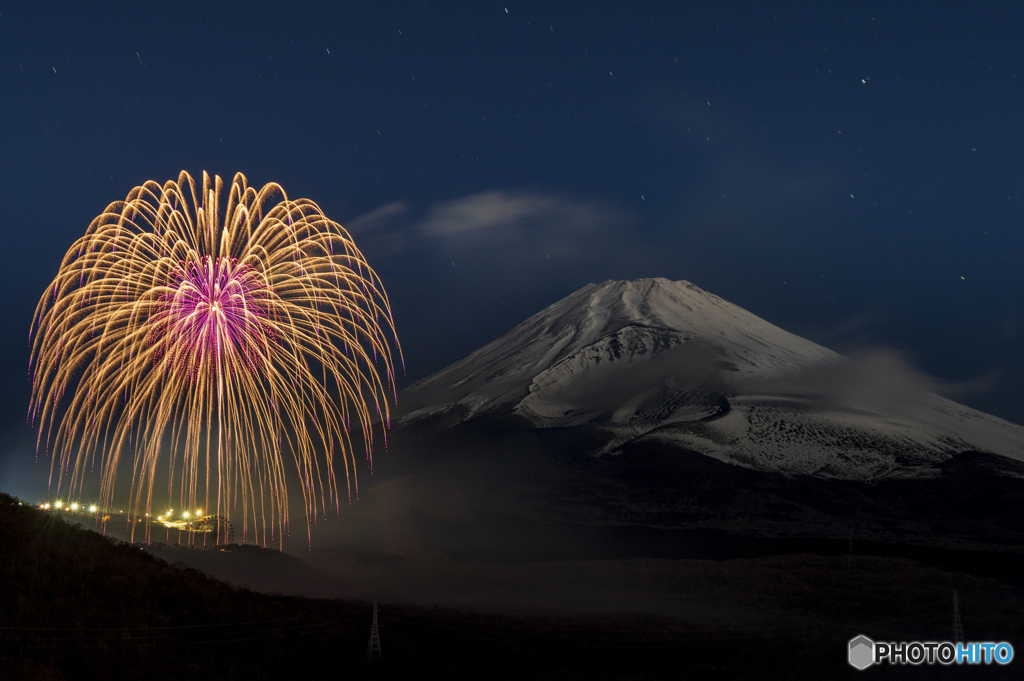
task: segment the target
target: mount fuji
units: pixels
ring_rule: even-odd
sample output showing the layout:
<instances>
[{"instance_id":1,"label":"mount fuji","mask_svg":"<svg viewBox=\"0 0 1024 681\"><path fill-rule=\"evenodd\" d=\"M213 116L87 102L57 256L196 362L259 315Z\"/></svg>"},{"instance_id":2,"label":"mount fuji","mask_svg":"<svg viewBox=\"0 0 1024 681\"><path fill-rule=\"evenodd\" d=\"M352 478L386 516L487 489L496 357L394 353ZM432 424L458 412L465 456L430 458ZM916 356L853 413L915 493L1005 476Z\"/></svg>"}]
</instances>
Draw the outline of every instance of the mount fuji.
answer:
<instances>
[{"instance_id":1,"label":"mount fuji","mask_svg":"<svg viewBox=\"0 0 1024 681\"><path fill-rule=\"evenodd\" d=\"M752 551L846 551L851 537L879 545L976 552L1011 552L1024 545L1024 428L948 400L929 389L929 384L889 354L852 360L786 331L686 281L643 279L590 285L545 309L463 359L401 391L387 452L376 458L373 477L362 481L359 500L346 513L345 550L376 555L445 555L470 560L572 560L589 558L743 556Z\"/></svg>"},{"instance_id":2,"label":"mount fuji","mask_svg":"<svg viewBox=\"0 0 1024 681\"><path fill-rule=\"evenodd\" d=\"M940 474L939 464L964 451L982 452L1024 462L1024 428L956 403L926 389L891 358L878 356L858 363L775 326L749 312L684 280L642 279L591 284L529 318L493 342L405 390L400 397L399 425L428 424L432 432L482 418L505 418L536 429L590 428L604 435L590 455L615 458L626 447L657 443L757 471L863 481L892 477L926 477Z\"/></svg>"}]
</instances>

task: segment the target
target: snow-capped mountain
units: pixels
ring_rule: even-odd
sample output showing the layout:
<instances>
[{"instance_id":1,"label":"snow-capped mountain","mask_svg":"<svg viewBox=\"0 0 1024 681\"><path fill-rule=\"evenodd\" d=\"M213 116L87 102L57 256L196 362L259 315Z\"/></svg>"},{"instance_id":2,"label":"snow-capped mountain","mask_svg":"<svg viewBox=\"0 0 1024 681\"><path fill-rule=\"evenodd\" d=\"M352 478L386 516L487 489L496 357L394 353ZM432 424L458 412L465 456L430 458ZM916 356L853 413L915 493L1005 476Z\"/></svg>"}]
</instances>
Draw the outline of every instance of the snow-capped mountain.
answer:
<instances>
[{"instance_id":1,"label":"snow-capped mountain","mask_svg":"<svg viewBox=\"0 0 1024 681\"><path fill-rule=\"evenodd\" d=\"M484 415L524 417L537 428L584 426L605 430L611 437L594 455L614 456L625 442L656 441L756 470L862 480L888 476L925 476L935 473L935 465L958 453L973 449L1024 461L1024 428L947 400L910 380L898 381L899 368L881 356L860 364L786 331L688 282L662 279L593 283L526 320L497 340L402 392L400 425L432 419L446 427Z\"/></svg>"}]
</instances>

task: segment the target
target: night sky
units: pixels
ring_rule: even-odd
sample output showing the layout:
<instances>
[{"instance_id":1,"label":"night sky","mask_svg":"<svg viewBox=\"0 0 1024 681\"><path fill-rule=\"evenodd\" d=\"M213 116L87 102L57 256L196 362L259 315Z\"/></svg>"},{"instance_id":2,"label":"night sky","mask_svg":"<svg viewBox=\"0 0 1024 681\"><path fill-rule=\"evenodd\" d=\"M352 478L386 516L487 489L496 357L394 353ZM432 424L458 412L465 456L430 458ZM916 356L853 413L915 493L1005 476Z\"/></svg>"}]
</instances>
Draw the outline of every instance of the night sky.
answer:
<instances>
[{"instance_id":1,"label":"night sky","mask_svg":"<svg viewBox=\"0 0 1024 681\"><path fill-rule=\"evenodd\" d=\"M776 324L846 354L893 350L957 401L1023 424L1024 256L1023 8L1020 3L510 2L194 3L0 3L0 218L3 224L2 303L0 488L15 490L33 470L33 433L24 420L29 397L27 337L33 310L67 249L104 207L144 181L174 179L180 170L231 177L240 170L254 186L276 180L294 198L309 197L352 232L387 286L405 353L408 384L460 358L544 307L590 282L648 277L688 280Z\"/></svg>"}]
</instances>

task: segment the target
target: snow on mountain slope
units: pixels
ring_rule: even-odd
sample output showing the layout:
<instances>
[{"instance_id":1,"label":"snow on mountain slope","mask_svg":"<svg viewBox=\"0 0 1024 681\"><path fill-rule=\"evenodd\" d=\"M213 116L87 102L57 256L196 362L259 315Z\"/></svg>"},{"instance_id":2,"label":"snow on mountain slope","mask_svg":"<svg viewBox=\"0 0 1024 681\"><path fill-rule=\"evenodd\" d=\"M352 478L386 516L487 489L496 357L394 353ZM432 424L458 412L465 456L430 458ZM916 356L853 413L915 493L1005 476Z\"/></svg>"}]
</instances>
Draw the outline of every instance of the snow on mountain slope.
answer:
<instances>
[{"instance_id":1,"label":"snow on mountain slope","mask_svg":"<svg viewBox=\"0 0 1024 681\"><path fill-rule=\"evenodd\" d=\"M890 475L928 475L933 465L958 452L973 449L1024 460L1024 428L959 405L916 386L864 385L864 372L834 352L781 329L732 304L685 281L645 279L592 284L541 311L490 344L402 392L400 424L438 414L459 422L484 414L517 414L540 428L589 425L610 431L614 437L601 453L612 454L625 442L649 439L667 441L720 460L762 470L858 479Z\"/></svg>"}]
</instances>

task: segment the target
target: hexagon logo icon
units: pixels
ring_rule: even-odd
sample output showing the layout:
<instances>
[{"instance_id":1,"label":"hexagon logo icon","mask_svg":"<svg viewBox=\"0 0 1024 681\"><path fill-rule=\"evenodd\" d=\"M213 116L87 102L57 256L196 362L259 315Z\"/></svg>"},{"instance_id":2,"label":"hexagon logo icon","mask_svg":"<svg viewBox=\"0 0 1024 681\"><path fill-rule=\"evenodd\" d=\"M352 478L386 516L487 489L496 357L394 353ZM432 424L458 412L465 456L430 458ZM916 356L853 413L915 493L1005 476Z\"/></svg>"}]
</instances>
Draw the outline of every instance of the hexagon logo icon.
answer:
<instances>
[{"instance_id":1,"label":"hexagon logo icon","mask_svg":"<svg viewBox=\"0 0 1024 681\"><path fill-rule=\"evenodd\" d=\"M848 658L849 664L859 670L863 670L872 665L874 661L874 641L863 635L859 635L849 641L848 648Z\"/></svg>"}]
</instances>

